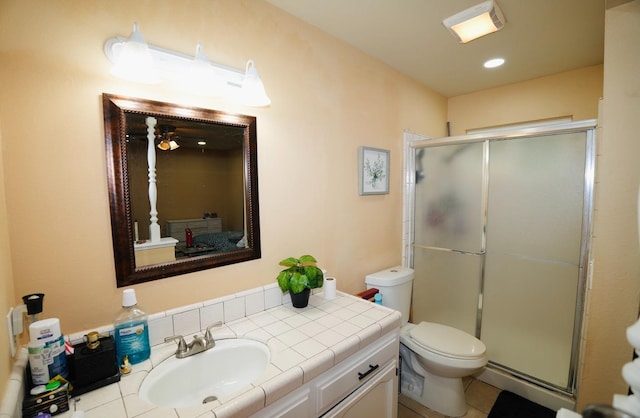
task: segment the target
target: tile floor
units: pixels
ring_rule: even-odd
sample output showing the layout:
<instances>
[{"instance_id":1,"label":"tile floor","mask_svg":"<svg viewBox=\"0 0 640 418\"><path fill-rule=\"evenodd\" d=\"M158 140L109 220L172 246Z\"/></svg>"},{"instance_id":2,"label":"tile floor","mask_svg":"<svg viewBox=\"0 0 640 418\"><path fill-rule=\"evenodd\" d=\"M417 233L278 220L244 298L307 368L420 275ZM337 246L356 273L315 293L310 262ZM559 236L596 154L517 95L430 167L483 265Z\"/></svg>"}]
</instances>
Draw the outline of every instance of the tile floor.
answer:
<instances>
[{"instance_id":1,"label":"tile floor","mask_svg":"<svg viewBox=\"0 0 640 418\"><path fill-rule=\"evenodd\" d=\"M481 381L473 379L468 379L464 381L467 404L469 408L465 418L487 418L489 412L500 392L500 389L487 384ZM398 418L442 418L446 417L425 407L413 400L400 394L398 404Z\"/></svg>"}]
</instances>

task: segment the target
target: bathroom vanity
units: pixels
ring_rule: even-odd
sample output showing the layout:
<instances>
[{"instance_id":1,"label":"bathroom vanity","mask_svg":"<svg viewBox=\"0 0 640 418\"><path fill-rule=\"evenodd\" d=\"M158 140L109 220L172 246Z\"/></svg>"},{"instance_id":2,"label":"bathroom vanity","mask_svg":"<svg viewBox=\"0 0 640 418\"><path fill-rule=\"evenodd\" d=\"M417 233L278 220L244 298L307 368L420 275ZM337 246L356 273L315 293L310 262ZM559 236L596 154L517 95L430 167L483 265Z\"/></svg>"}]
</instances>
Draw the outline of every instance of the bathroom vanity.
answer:
<instances>
[{"instance_id":1,"label":"bathroom vanity","mask_svg":"<svg viewBox=\"0 0 640 418\"><path fill-rule=\"evenodd\" d=\"M325 300L321 293L312 296L308 308L294 308L287 303L244 318L226 323L224 327L213 329L214 339L239 337L259 340L267 344L271 352L271 363L265 374L239 395L205 404L176 410L177 416L198 416L209 410L216 418L229 417L350 417L372 416L396 418L398 379L396 373L399 349L399 329L401 317L399 312L341 293L333 300ZM150 361L154 364L166 354L166 345L162 344ZM125 397L124 402L129 414L131 399ZM175 350L175 344L169 344L170 354ZM124 385L129 376L123 377Z\"/></svg>"},{"instance_id":2,"label":"bathroom vanity","mask_svg":"<svg viewBox=\"0 0 640 418\"><path fill-rule=\"evenodd\" d=\"M289 418L310 417L397 417L397 403L398 381L397 377L398 333L391 332L296 390L257 413L252 417L285 417Z\"/></svg>"},{"instance_id":3,"label":"bathroom vanity","mask_svg":"<svg viewBox=\"0 0 640 418\"><path fill-rule=\"evenodd\" d=\"M71 399L71 410L56 417L70 418L74 410L83 410L90 416L108 416L112 418L157 417L192 418L255 417L353 417L370 416L396 418L397 412L399 334L401 318L400 312L339 292L333 300L324 300L322 293L312 295L308 307L301 309L291 307L289 295L282 295L277 285L270 285L198 304L151 315L149 324L153 347L150 359L133 367L132 373L122 376L121 381ZM218 315L222 316L224 324L211 330L216 341L234 338L250 339L266 344L270 353L269 364L263 374L237 393L202 404L177 408L157 406L144 401L138 393L143 382L153 368L175 355L176 343L162 343L167 334L180 333L189 341L196 332L188 333L178 329L186 318L198 319L197 330ZM69 338L82 338L80 333Z\"/></svg>"}]
</instances>

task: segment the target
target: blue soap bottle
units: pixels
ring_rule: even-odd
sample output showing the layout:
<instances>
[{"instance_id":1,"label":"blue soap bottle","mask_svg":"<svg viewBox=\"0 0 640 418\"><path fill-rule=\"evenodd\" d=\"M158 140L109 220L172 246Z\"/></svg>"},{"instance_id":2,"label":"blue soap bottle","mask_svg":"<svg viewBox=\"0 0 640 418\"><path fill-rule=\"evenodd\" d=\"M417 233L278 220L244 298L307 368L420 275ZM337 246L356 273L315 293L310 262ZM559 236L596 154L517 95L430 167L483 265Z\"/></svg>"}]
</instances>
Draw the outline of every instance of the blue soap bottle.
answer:
<instances>
[{"instance_id":1,"label":"blue soap bottle","mask_svg":"<svg viewBox=\"0 0 640 418\"><path fill-rule=\"evenodd\" d=\"M114 338L116 347L117 359L120 366L125 365L125 356L130 364L136 364L144 361L148 359L150 355L150 349L147 314L138 307L136 295L134 289L127 289L123 291L122 308L114 322Z\"/></svg>"}]
</instances>

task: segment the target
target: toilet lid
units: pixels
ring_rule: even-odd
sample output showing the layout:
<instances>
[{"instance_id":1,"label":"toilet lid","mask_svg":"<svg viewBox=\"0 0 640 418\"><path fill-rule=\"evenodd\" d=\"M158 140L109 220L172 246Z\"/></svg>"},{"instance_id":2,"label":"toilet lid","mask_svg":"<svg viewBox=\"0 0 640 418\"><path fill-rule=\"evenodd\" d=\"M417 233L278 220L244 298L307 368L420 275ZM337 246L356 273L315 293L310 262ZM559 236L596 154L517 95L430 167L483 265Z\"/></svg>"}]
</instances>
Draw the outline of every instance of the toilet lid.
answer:
<instances>
[{"instance_id":1,"label":"toilet lid","mask_svg":"<svg viewBox=\"0 0 640 418\"><path fill-rule=\"evenodd\" d=\"M410 336L414 342L426 349L451 357L472 358L482 357L486 351L485 345L478 339L458 329L440 324L425 322L421 322L409 331Z\"/></svg>"}]
</instances>

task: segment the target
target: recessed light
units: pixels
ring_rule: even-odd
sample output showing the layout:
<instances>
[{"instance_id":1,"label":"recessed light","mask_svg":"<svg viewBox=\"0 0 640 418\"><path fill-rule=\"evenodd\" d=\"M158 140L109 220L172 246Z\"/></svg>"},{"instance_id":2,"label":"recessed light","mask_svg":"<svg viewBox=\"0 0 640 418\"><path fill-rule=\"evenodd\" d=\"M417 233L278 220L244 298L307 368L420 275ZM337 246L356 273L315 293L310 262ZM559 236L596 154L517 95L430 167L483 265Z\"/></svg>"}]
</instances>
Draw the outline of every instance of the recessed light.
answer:
<instances>
[{"instance_id":1,"label":"recessed light","mask_svg":"<svg viewBox=\"0 0 640 418\"><path fill-rule=\"evenodd\" d=\"M500 66L504 64L505 60L506 59L500 58L496 58L488 60L482 65L486 68L495 68Z\"/></svg>"},{"instance_id":2,"label":"recessed light","mask_svg":"<svg viewBox=\"0 0 640 418\"><path fill-rule=\"evenodd\" d=\"M198 141L197 144L201 146L207 145L206 144L206 142L204 141Z\"/></svg>"}]
</instances>

